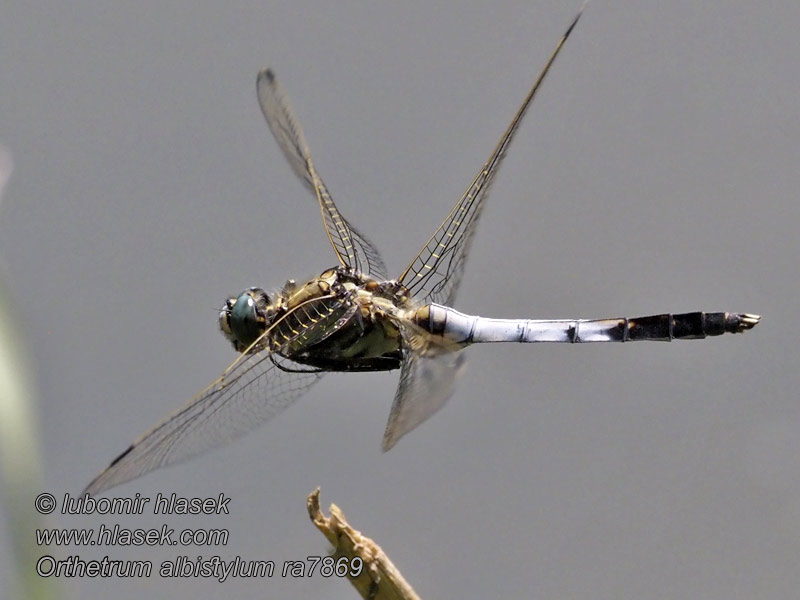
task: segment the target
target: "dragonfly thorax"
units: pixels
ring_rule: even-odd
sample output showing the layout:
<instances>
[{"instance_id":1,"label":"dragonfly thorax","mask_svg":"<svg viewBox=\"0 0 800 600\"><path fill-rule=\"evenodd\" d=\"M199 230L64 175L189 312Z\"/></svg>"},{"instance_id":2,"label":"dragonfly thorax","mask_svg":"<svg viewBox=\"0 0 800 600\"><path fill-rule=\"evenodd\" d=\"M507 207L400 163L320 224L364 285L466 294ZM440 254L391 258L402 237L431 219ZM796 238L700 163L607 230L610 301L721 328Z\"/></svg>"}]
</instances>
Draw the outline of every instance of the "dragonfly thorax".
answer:
<instances>
[{"instance_id":1,"label":"dragonfly thorax","mask_svg":"<svg viewBox=\"0 0 800 600\"><path fill-rule=\"evenodd\" d=\"M296 362L327 370L384 370L398 367L400 358L400 334L393 321L406 311L409 303L408 291L396 281L380 281L348 268L333 267L301 284L289 279L279 292L267 294L262 288L249 288L236 297L229 297L219 313L219 327L236 351L254 354L267 349Z\"/></svg>"}]
</instances>

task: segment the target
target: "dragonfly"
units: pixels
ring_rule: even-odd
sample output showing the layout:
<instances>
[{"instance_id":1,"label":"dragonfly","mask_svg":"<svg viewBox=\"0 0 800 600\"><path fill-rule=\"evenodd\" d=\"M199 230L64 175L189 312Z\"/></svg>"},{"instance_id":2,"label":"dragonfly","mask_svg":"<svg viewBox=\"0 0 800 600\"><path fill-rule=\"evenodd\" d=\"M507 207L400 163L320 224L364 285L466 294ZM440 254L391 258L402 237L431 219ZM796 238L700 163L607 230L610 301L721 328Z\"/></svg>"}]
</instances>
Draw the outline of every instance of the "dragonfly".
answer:
<instances>
[{"instance_id":1,"label":"dragonfly","mask_svg":"<svg viewBox=\"0 0 800 600\"><path fill-rule=\"evenodd\" d=\"M454 391L454 384L465 363L463 349L473 344L500 342L536 343L541 342L570 343L697 339L748 330L759 322L760 316L747 313L697 312L628 318L542 320L486 318L462 313L453 308L469 250L491 186L511 142L542 83L583 12L582 8L568 26L492 153L448 215L398 277L391 280L377 248L340 213L312 160L306 140L286 95L271 68L261 71L257 79L257 98L268 125L295 174L317 199L326 233L339 264L302 283L289 279L278 292L270 293L254 286L227 300L218 315L220 329L239 355L209 387L139 438L91 482L85 491L93 495L165 466L182 461L239 436L270 420L307 392L328 372L362 372L400 369L400 378L381 445L385 451L442 408Z\"/></svg>"}]
</instances>

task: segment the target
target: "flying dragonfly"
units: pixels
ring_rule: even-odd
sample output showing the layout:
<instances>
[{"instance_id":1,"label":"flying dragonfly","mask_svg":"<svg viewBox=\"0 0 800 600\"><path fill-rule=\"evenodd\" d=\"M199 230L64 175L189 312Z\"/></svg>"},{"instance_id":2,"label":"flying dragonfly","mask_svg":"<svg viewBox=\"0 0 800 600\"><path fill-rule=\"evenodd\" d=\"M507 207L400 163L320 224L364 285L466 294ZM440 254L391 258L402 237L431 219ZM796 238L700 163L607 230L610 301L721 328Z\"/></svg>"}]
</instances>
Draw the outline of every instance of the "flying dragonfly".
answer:
<instances>
[{"instance_id":1,"label":"flying dragonfly","mask_svg":"<svg viewBox=\"0 0 800 600\"><path fill-rule=\"evenodd\" d=\"M306 392L327 372L376 371L400 369L400 378L383 439L383 450L389 450L399 439L437 412L453 393L456 376L464 361L463 349L472 344L494 342L547 342L568 343L692 339L751 330L761 317L748 313L698 312L629 318L545 320L486 318L464 314L452 308L471 243L490 188L509 145L549 69L581 16L582 9L567 28L494 150L448 215L397 279L390 279L379 251L339 211L310 156L304 134L273 71L267 68L258 75L256 94L269 127L294 172L317 199L325 230L339 264L300 284L291 279L275 294L254 286L227 300L219 313L219 328L240 355L221 375L201 393L138 439L89 484L85 491L95 494L164 466L179 462L238 436L273 418Z\"/></svg>"}]
</instances>

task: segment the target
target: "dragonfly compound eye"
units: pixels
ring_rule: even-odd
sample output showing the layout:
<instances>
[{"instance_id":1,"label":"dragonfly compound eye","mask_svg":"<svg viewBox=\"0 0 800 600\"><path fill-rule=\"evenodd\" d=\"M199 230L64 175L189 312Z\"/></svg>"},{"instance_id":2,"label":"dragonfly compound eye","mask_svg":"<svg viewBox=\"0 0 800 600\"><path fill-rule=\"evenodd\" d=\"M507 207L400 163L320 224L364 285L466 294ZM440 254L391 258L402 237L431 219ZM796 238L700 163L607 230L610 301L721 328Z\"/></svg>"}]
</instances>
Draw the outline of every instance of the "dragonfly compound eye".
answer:
<instances>
[{"instance_id":1,"label":"dragonfly compound eye","mask_svg":"<svg viewBox=\"0 0 800 600\"><path fill-rule=\"evenodd\" d=\"M265 314L267 296L261 289L251 289L242 293L235 301L227 313L227 320L233 341L238 342L237 346L243 349L249 346L264 332L266 323ZM221 327L225 330L221 322ZM220 319L222 320L222 313Z\"/></svg>"}]
</instances>

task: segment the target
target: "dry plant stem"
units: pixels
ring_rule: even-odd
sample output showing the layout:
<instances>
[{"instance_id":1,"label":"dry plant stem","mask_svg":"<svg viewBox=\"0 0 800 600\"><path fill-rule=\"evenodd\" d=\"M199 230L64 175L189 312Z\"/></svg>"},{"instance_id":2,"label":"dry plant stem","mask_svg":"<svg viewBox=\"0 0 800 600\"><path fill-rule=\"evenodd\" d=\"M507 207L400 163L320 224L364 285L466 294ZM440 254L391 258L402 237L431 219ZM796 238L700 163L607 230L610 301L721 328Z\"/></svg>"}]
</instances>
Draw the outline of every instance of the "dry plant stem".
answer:
<instances>
[{"instance_id":1,"label":"dry plant stem","mask_svg":"<svg viewBox=\"0 0 800 600\"><path fill-rule=\"evenodd\" d=\"M357 556L363 561L363 568L357 577L348 577L353 585L364 599L375 600L421 600L379 546L373 541L354 529L347 523L341 510L332 503L329 509L331 517L327 517L320 511L319 500L320 489L318 488L307 497L307 508L312 521L334 547L333 558L338 559L344 557L350 565Z\"/></svg>"}]
</instances>

